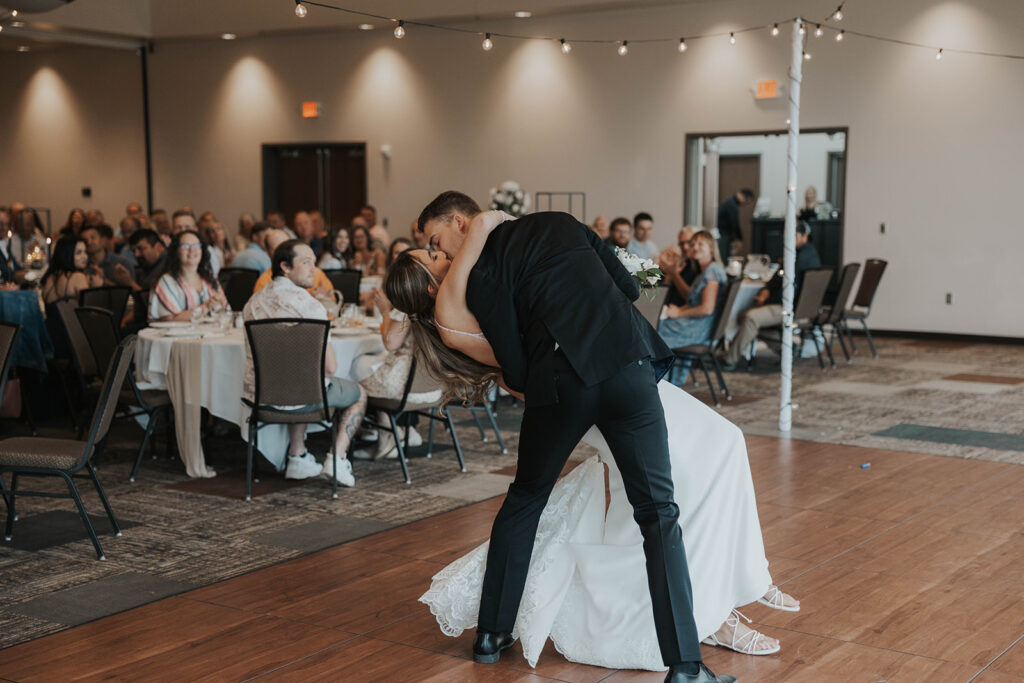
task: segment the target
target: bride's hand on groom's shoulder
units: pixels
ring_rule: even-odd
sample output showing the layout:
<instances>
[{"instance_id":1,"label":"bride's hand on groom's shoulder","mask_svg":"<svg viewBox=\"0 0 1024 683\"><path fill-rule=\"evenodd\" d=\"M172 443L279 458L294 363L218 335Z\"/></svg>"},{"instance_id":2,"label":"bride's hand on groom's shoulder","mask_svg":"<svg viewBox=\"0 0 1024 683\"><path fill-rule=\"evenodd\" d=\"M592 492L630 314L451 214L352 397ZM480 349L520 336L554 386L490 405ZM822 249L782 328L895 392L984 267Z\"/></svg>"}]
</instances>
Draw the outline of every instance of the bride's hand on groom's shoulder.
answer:
<instances>
[{"instance_id":1,"label":"bride's hand on groom's shoulder","mask_svg":"<svg viewBox=\"0 0 1024 683\"><path fill-rule=\"evenodd\" d=\"M486 233L490 232L502 223L511 220L516 220L516 218L500 210L489 210L481 213L478 217L474 219L474 223L482 230Z\"/></svg>"}]
</instances>

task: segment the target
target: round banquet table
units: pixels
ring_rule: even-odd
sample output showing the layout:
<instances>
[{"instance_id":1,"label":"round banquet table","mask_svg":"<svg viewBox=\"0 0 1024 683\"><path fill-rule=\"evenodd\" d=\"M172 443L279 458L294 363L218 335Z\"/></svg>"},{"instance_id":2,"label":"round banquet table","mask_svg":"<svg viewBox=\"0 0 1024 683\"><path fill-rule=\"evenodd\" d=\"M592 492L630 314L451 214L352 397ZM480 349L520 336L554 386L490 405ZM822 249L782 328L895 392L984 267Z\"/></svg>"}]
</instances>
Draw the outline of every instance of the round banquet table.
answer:
<instances>
[{"instance_id":1,"label":"round banquet table","mask_svg":"<svg viewBox=\"0 0 1024 683\"><path fill-rule=\"evenodd\" d=\"M215 416L237 425L242 439L246 441L249 410L241 401L246 356L244 330L232 328L225 333L217 328L199 326L194 330L203 337L187 338L165 336L169 329L147 328L140 331L136 355L136 378L140 389L167 389L173 405L179 452L190 477L210 477L216 474L206 464L200 437L201 409L205 408ZM335 377L351 379L352 362L362 354L384 351L380 334L375 327L367 327L365 333L340 336L333 330L330 339L338 365ZM260 430L259 443L261 454L278 469L283 468L288 440L286 425L268 425Z\"/></svg>"}]
</instances>

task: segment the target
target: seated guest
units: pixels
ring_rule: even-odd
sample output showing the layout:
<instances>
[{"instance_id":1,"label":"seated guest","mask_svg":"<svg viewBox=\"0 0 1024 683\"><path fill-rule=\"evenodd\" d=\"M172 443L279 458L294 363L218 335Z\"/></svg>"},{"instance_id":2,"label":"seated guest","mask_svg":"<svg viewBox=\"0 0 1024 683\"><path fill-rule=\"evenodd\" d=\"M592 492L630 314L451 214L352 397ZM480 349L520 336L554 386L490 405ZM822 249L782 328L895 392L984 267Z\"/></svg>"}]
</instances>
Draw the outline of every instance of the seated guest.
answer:
<instances>
[{"instance_id":1,"label":"seated guest","mask_svg":"<svg viewBox=\"0 0 1024 683\"><path fill-rule=\"evenodd\" d=\"M321 238L316 234L316 229L311 214L305 211L300 211L295 214L293 226L297 237L311 247L315 254L319 254L323 247Z\"/></svg>"},{"instance_id":2,"label":"seated guest","mask_svg":"<svg viewBox=\"0 0 1024 683\"><path fill-rule=\"evenodd\" d=\"M89 226L98 226L105 223L105 218L103 212L97 209L92 209L88 211L87 210L85 218L84 225Z\"/></svg>"},{"instance_id":3,"label":"seated guest","mask_svg":"<svg viewBox=\"0 0 1024 683\"><path fill-rule=\"evenodd\" d=\"M132 235L143 228L142 220L134 216L128 215L123 218L120 223L120 236L114 239L112 251L118 255L126 258L132 254L129 244ZM132 266L136 265L132 256Z\"/></svg>"},{"instance_id":4,"label":"seated guest","mask_svg":"<svg viewBox=\"0 0 1024 683\"><path fill-rule=\"evenodd\" d=\"M271 254L275 252L277 247L290 239L283 230L271 229L267 234L265 239L267 252ZM312 295L316 289L326 292L330 292L333 288L331 281L320 268L315 267L313 286L308 289ZM270 284L274 276L271 269L266 269L257 280L254 286L254 293L258 292Z\"/></svg>"},{"instance_id":5,"label":"seated guest","mask_svg":"<svg viewBox=\"0 0 1024 683\"><path fill-rule=\"evenodd\" d=\"M394 308L382 290L375 287L372 294L375 306L382 314L381 335L386 351L376 354L365 354L357 358L353 364L352 373L369 397L384 399L401 399L411 370L413 354L413 344L408 316ZM373 459L397 457L397 448L394 441L394 435L384 431L377 443L377 448L368 456ZM432 403L440 400L442 391L438 389L424 394L410 394L408 401L412 403ZM409 446L422 444L421 436L413 429L409 436ZM379 424L387 424L386 415L381 414L376 417ZM399 436L404 439L404 428L399 427ZM355 457L359 458L362 451L357 451Z\"/></svg>"},{"instance_id":6,"label":"seated guest","mask_svg":"<svg viewBox=\"0 0 1024 683\"><path fill-rule=\"evenodd\" d=\"M266 214L265 221L274 229L283 231L287 235L289 239L295 239L296 237L295 233L286 225L283 212L279 211L272 211Z\"/></svg>"},{"instance_id":7,"label":"seated guest","mask_svg":"<svg viewBox=\"0 0 1024 683\"><path fill-rule=\"evenodd\" d=\"M626 250L632 238L632 226L629 220L624 217L617 217L612 222L609 228L609 234L608 243L611 248L618 247Z\"/></svg>"},{"instance_id":8,"label":"seated guest","mask_svg":"<svg viewBox=\"0 0 1024 683\"><path fill-rule=\"evenodd\" d=\"M640 257L654 261L658 258L659 250L655 243L650 238L653 228L653 219L649 213L641 212L635 215L633 223L634 237L628 244L627 251Z\"/></svg>"},{"instance_id":9,"label":"seated guest","mask_svg":"<svg viewBox=\"0 0 1024 683\"><path fill-rule=\"evenodd\" d=\"M375 246L367 228L358 225L351 230L351 246L347 258L350 268L360 269L364 275L373 276L384 276L386 268L387 256L383 249Z\"/></svg>"},{"instance_id":10,"label":"seated guest","mask_svg":"<svg viewBox=\"0 0 1024 683\"><path fill-rule=\"evenodd\" d=\"M96 226L85 225L80 232L80 237L85 241L91 264L100 270L105 280L109 283L113 283L116 265L121 265L129 270L133 269L134 265L131 261L112 252L113 231L107 224Z\"/></svg>"},{"instance_id":11,"label":"seated guest","mask_svg":"<svg viewBox=\"0 0 1024 683\"><path fill-rule=\"evenodd\" d=\"M691 256L690 242L695 232L694 228L688 226L681 229L678 234L677 243L674 248L666 248L659 257L659 265L665 276L665 283L670 287L665 304L679 306L685 306L689 293L690 287L698 274L698 266Z\"/></svg>"},{"instance_id":12,"label":"seated guest","mask_svg":"<svg viewBox=\"0 0 1024 683\"><path fill-rule=\"evenodd\" d=\"M8 252L17 264L20 271L24 271L30 267L30 262L34 260L45 268L49 265L50 248L46 241L46 237L42 222L35 210L19 202L13 202L10 207L10 216L13 227L12 233L8 243ZM40 259L34 259L33 253L39 253Z\"/></svg>"},{"instance_id":13,"label":"seated guest","mask_svg":"<svg viewBox=\"0 0 1024 683\"><path fill-rule=\"evenodd\" d=\"M12 226L9 209L5 207L0 207L0 278L3 282L5 288L15 282L15 276L17 269L17 265L10 252L10 239L6 237Z\"/></svg>"},{"instance_id":14,"label":"seated guest","mask_svg":"<svg viewBox=\"0 0 1024 683\"><path fill-rule=\"evenodd\" d=\"M347 263L346 254L349 250L350 242L348 230L342 226L334 226L328 236L326 245L318 263L319 267L326 270L334 270L347 268Z\"/></svg>"},{"instance_id":15,"label":"seated guest","mask_svg":"<svg viewBox=\"0 0 1024 683\"><path fill-rule=\"evenodd\" d=\"M780 326L783 320L782 295L782 273L781 268L756 296L753 306L742 314L739 323L739 328L724 357L723 369L733 370L742 355L746 357L761 328ZM822 266L821 259L814 244L810 240L810 230L807 222L799 221L796 227L796 253L794 275L794 305L799 298L804 272L809 269Z\"/></svg>"},{"instance_id":16,"label":"seated guest","mask_svg":"<svg viewBox=\"0 0 1024 683\"><path fill-rule=\"evenodd\" d=\"M660 321L658 333L671 349L708 342L712 333L714 315L725 294L725 285L728 279L717 250L717 243L708 231L699 231L691 240L691 251L699 269L699 274L690 286L686 306L671 305L666 308L666 318Z\"/></svg>"},{"instance_id":17,"label":"seated guest","mask_svg":"<svg viewBox=\"0 0 1024 683\"><path fill-rule=\"evenodd\" d=\"M267 223L259 222L250 227L248 245L236 254L232 262L232 267L258 271L262 272L271 269L271 260L266 248L266 237L272 229Z\"/></svg>"},{"instance_id":18,"label":"seated guest","mask_svg":"<svg viewBox=\"0 0 1024 683\"><path fill-rule=\"evenodd\" d=\"M89 269L89 258L85 240L72 236L60 237L55 246L52 260L48 269L41 280L40 291L45 303L49 304L66 299L76 300L80 290L103 285L103 276L98 269Z\"/></svg>"},{"instance_id":19,"label":"seated guest","mask_svg":"<svg viewBox=\"0 0 1024 683\"><path fill-rule=\"evenodd\" d=\"M383 250L387 250L390 246L391 238L386 228L378 223L377 212L374 206L366 205L361 210L361 215L369 232L370 237L374 242L376 246Z\"/></svg>"},{"instance_id":20,"label":"seated guest","mask_svg":"<svg viewBox=\"0 0 1024 683\"><path fill-rule=\"evenodd\" d=\"M233 247L233 251L237 254L245 250L249 245L251 241L251 233L256 221L252 214L244 211L240 216L238 222L238 231L232 239Z\"/></svg>"},{"instance_id":21,"label":"seated guest","mask_svg":"<svg viewBox=\"0 0 1024 683\"><path fill-rule=\"evenodd\" d=\"M60 236L77 236L85 221L85 212L79 208L75 208L70 211L67 219L64 225L60 230Z\"/></svg>"},{"instance_id":22,"label":"seated guest","mask_svg":"<svg viewBox=\"0 0 1024 683\"><path fill-rule=\"evenodd\" d=\"M398 255L407 250L412 248L412 243L409 239L402 237L398 237L393 240L388 250L387 261L387 268L389 268L394 262Z\"/></svg>"},{"instance_id":23,"label":"seated guest","mask_svg":"<svg viewBox=\"0 0 1024 683\"><path fill-rule=\"evenodd\" d=\"M211 220L207 221L202 228L202 232L205 242L211 250L211 259L219 262L222 267L229 267L233 265L234 252L232 245L225 232L221 223L213 217Z\"/></svg>"},{"instance_id":24,"label":"seated guest","mask_svg":"<svg viewBox=\"0 0 1024 683\"><path fill-rule=\"evenodd\" d=\"M594 233L602 240L607 240L609 236L609 227L607 219L603 216L597 216L591 226L590 226Z\"/></svg>"},{"instance_id":25,"label":"seated guest","mask_svg":"<svg viewBox=\"0 0 1024 683\"><path fill-rule=\"evenodd\" d=\"M798 213L797 218L802 221L809 221L817 218L817 196L816 189L813 185L809 185L805 191L804 202Z\"/></svg>"},{"instance_id":26,"label":"seated guest","mask_svg":"<svg viewBox=\"0 0 1024 683\"><path fill-rule=\"evenodd\" d=\"M314 233L322 242L327 238L327 230L325 220L322 213L318 210L314 210L309 212L310 217L313 223Z\"/></svg>"},{"instance_id":27,"label":"seated guest","mask_svg":"<svg viewBox=\"0 0 1024 683\"><path fill-rule=\"evenodd\" d=\"M412 237L412 241L416 249L428 249L428 240L425 234L419 225L418 221L414 220L411 225L410 233Z\"/></svg>"},{"instance_id":28,"label":"seated guest","mask_svg":"<svg viewBox=\"0 0 1024 683\"><path fill-rule=\"evenodd\" d=\"M327 478L335 477L342 486L353 486L355 482L350 461L345 457L353 434L357 430L365 413L366 395L358 383L333 376L338 368L332 345L328 342L324 359L324 375L331 378L327 383L327 400L330 407L344 410L335 429L336 435L333 453L328 453L322 467L306 449L305 438L306 424L289 424L290 443L285 474L286 479L303 479L322 475ZM313 250L301 240L288 240L276 247L272 260L273 281L249 299L243 311L243 318L247 321L274 318L300 318L316 320L327 320L326 309L305 290L313 287L316 268ZM246 343L246 367L244 383L244 396L252 401L255 393L255 377L251 347Z\"/></svg>"},{"instance_id":29,"label":"seated guest","mask_svg":"<svg viewBox=\"0 0 1024 683\"><path fill-rule=\"evenodd\" d=\"M116 284L131 288L134 303L131 320L124 320L123 325L134 323L134 328L142 328L145 324L148 313L144 304L146 295L152 290L163 267L167 251L158 233L151 229L142 229L132 234L128 243L137 264L133 272L121 264L115 266L113 279Z\"/></svg>"},{"instance_id":30,"label":"seated guest","mask_svg":"<svg viewBox=\"0 0 1024 683\"><path fill-rule=\"evenodd\" d=\"M161 240L164 242L165 246L169 245L172 232L172 226L166 210L157 208L152 211L150 218L152 228L161 236Z\"/></svg>"},{"instance_id":31,"label":"seated guest","mask_svg":"<svg viewBox=\"0 0 1024 683\"><path fill-rule=\"evenodd\" d=\"M200 308L204 314L216 307L228 307L227 300L211 269L209 252L195 230L187 230L174 235L165 260L163 271L150 297L149 321L186 321L191 319L192 309Z\"/></svg>"}]
</instances>

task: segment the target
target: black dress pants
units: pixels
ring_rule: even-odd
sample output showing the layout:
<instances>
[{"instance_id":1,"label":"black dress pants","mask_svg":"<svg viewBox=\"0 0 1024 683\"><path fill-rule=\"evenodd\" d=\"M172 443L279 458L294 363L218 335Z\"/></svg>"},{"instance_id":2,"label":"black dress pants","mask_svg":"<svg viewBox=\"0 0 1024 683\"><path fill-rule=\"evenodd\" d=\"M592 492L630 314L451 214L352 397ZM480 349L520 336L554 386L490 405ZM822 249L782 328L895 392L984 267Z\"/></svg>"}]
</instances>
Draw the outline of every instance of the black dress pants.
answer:
<instances>
[{"instance_id":1,"label":"black dress pants","mask_svg":"<svg viewBox=\"0 0 1024 683\"><path fill-rule=\"evenodd\" d=\"M586 388L562 354L556 353L558 404L525 409L520 435L517 473L493 525L482 590L479 629L495 632L512 632L525 584L539 519L567 458L590 426L596 424L608 443L624 481L625 490L644 540L647 573L660 649L666 665L702 660L693 616L692 593L673 490L665 418L650 360L634 361L610 379ZM623 581L639 580L639 577L622 577Z\"/></svg>"}]
</instances>

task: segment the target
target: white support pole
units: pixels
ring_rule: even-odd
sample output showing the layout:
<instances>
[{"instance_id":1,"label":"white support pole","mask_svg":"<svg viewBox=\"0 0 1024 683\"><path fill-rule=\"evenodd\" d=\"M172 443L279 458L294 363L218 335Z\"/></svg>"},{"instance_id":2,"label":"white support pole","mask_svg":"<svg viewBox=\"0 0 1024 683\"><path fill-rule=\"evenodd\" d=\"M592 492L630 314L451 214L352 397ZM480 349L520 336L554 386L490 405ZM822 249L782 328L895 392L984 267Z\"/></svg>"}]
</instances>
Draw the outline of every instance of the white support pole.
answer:
<instances>
[{"instance_id":1,"label":"white support pole","mask_svg":"<svg viewBox=\"0 0 1024 683\"><path fill-rule=\"evenodd\" d=\"M797 197L798 168L800 88L802 77L803 53L803 37L800 33L802 19L798 18L793 21L792 34L792 55L789 73L789 119L787 165L787 201L784 232L782 305L783 309L780 396L779 431L790 432L792 425L792 364L793 360L792 333L794 294L796 208Z\"/></svg>"}]
</instances>

